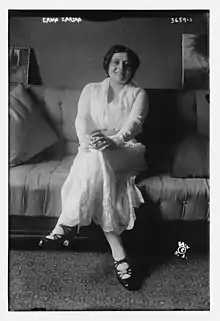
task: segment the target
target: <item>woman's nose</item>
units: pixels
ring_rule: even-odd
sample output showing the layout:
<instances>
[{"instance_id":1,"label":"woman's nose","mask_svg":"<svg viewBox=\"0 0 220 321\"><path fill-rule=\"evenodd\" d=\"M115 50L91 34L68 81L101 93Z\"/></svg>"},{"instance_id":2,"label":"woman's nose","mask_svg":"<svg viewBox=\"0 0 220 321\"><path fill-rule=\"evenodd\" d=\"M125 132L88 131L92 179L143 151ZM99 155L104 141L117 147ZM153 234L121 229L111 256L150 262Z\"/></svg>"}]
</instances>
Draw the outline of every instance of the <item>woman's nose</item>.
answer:
<instances>
[{"instance_id":1,"label":"woman's nose","mask_svg":"<svg viewBox=\"0 0 220 321\"><path fill-rule=\"evenodd\" d=\"M122 71L123 69L124 71L125 66L126 65L122 62L120 62L118 66L118 69Z\"/></svg>"}]
</instances>

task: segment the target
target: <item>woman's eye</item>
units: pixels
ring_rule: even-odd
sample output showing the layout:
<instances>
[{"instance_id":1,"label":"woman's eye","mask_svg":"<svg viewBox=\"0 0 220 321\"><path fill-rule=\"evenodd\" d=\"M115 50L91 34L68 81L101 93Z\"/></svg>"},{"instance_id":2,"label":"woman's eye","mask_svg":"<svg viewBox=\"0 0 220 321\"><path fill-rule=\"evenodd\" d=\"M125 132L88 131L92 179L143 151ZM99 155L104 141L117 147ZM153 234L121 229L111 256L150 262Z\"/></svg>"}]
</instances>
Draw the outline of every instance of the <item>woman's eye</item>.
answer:
<instances>
[{"instance_id":1,"label":"woman's eye","mask_svg":"<svg viewBox=\"0 0 220 321\"><path fill-rule=\"evenodd\" d=\"M129 68L131 67L131 64L129 62L125 62L123 63L124 67ZM112 61L111 63L114 65L119 65L120 63L120 61Z\"/></svg>"}]
</instances>

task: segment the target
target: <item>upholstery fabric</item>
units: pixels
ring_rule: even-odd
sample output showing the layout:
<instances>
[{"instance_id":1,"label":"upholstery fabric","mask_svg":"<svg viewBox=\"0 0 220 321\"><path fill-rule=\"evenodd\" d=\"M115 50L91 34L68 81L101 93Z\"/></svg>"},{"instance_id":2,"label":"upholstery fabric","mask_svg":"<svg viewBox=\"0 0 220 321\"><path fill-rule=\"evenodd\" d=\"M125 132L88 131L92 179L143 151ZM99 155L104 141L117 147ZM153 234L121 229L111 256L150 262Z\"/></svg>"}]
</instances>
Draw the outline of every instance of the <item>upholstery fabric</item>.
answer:
<instances>
[{"instance_id":1,"label":"upholstery fabric","mask_svg":"<svg viewBox=\"0 0 220 321\"><path fill-rule=\"evenodd\" d=\"M177 107L185 123L185 128L187 129L175 148L174 153L171 175L175 177L209 177L209 100L207 97L209 91L203 90L190 90L180 92L177 96Z\"/></svg>"},{"instance_id":2,"label":"upholstery fabric","mask_svg":"<svg viewBox=\"0 0 220 321\"><path fill-rule=\"evenodd\" d=\"M209 219L209 179L196 178L188 179L173 178L168 176L155 176L141 181L138 185L145 193L147 197L160 207L161 214L164 219L173 220L173 219L194 220L200 220Z\"/></svg>"},{"instance_id":3,"label":"upholstery fabric","mask_svg":"<svg viewBox=\"0 0 220 321\"><path fill-rule=\"evenodd\" d=\"M77 110L78 99L82 90L74 90L58 88L52 88L41 86L29 86L28 92L34 102L39 108L41 113L54 130L58 133L59 139L58 143L51 146L49 153L42 153L33 158L21 166L11 168L9 178L10 189L9 194L9 215L14 216L59 217L61 212L61 188L68 175L70 168L78 150L79 143L77 138L74 124Z\"/></svg>"},{"instance_id":4,"label":"upholstery fabric","mask_svg":"<svg viewBox=\"0 0 220 321\"><path fill-rule=\"evenodd\" d=\"M30 96L26 91L23 86L19 85L10 92L10 104L9 108L10 124L10 166L15 166L23 163L48 147L52 145L58 141L58 137L56 133L52 129L44 118L37 105L33 101Z\"/></svg>"},{"instance_id":5,"label":"upholstery fabric","mask_svg":"<svg viewBox=\"0 0 220 321\"><path fill-rule=\"evenodd\" d=\"M196 93L197 113L198 117L197 120L198 128L198 132L208 138L209 138L210 124L209 125L210 121L209 115L210 113L209 100L209 92L207 91L198 90Z\"/></svg>"},{"instance_id":6,"label":"upholstery fabric","mask_svg":"<svg viewBox=\"0 0 220 321\"><path fill-rule=\"evenodd\" d=\"M74 155L70 155L65 157L61 160L48 161L35 164L27 164L13 168L9 181L10 185L9 202L9 213L14 215L29 216L59 217L61 210L61 188L69 172L71 166L74 159Z\"/></svg>"},{"instance_id":7,"label":"upholstery fabric","mask_svg":"<svg viewBox=\"0 0 220 321\"><path fill-rule=\"evenodd\" d=\"M30 93L37 99L37 101L41 102L43 107L43 111L46 115L49 120L54 126L60 137L63 142L63 146L64 148L63 152L64 156L70 154L76 154L78 150L79 145L75 127L75 120L77 112L78 101L80 96L81 90L76 90L64 88L54 88L39 86L31 86L29 89Z\"/></svg>"},{"instance_id":8,"label":"upholstery fabric","mask_svg":"<svg viewBox=\"0 0 220 321\"><path fill-rule=\"evenodd\" d=\"M209 145L207 141L204 136L198 134L194 134L185 138L181 143L177 146L175 154L176 154L173 161L173 165L172 176L181 178L188 177L209 177Z\"/></svg>"}]
</instances>

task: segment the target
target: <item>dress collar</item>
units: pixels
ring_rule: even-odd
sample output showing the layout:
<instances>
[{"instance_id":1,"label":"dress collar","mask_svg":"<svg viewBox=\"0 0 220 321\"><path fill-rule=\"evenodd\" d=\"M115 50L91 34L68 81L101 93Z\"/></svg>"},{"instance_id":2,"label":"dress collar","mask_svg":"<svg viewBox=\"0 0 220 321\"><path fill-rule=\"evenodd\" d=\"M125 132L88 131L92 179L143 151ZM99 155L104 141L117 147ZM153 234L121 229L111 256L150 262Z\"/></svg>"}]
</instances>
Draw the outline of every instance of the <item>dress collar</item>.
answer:
<instances>
[{"instance_id":1,"label":"dress collar","mask_svg":"<svg viewBox=\"0 0 220 321\"><path fill-rule=\"evenodd\" d=\"M110 84L110 78L108 77L104 79L101 84L102 86L103 92L106 97L107 97L108 92ZM119 94L120 97L122 97L126 92L129 87L133 87L135 85L131 82L125 85L124 86L121 90Z\"/></svg>"}]
</instances>

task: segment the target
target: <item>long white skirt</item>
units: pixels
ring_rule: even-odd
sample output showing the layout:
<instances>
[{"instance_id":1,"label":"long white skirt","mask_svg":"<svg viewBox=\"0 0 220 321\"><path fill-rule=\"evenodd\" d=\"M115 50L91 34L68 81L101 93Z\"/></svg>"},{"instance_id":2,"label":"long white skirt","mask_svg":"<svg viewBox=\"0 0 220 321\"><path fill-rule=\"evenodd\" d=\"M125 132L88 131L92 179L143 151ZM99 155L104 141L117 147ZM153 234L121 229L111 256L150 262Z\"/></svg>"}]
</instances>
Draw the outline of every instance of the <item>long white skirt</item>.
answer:
<instances>
[{"instance_id":1,"label":"long white skirt","mask_svg":"<svg viewBox=\"0 0 220 321\"><path fill-rule=\"evenodd\" d=\"M134 208L139 206L144 201L141 193L135 185L135 177L137 173L146 169L146 165L144 157L145 147L140 143L130 141L120 148L116 150L110 150L98 151L93 149L89 150L80 150L76 156L73 163L68 176L62 188L61 194L62 206L62 212L56 225L63 224L69 226L86 226L90 225L92 220L102 228L106 232L113 232L119 234L126 230L132 229L136 218Z\"/></svg>"}]
</instances>

